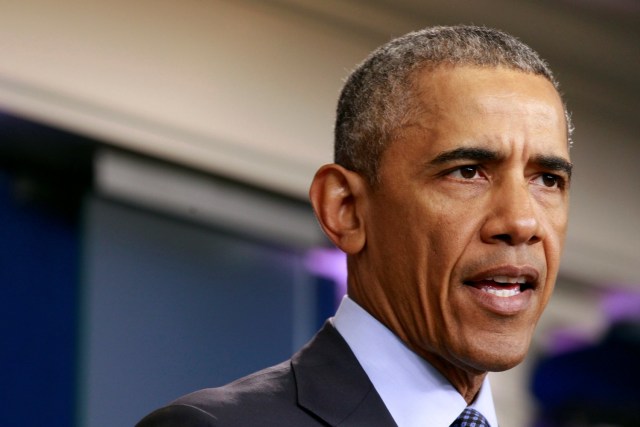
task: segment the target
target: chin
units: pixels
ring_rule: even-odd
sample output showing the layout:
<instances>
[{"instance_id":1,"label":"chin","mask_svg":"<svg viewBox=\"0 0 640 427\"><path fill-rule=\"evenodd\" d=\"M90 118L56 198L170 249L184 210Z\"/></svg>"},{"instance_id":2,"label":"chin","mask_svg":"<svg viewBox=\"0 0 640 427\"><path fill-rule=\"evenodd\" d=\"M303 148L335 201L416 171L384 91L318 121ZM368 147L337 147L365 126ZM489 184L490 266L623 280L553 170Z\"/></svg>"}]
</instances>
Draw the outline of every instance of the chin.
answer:
<instances>
[{"instance_id":1,"label":"chin","mask_svg":"<svg viewBox=\"0 0 640 427\"><path fill-rule=\"evenodd\" d=\"M465 358L467 365L480 372L502 372L513 368L522 362L527 355L528 345L524 346L502 345L504 346L489 346L476 349Z\"/></svg>"},{"instance_id":2,"label":"chin","mask_svg":"<svg viewBox=\"0 0 640 427\"><path fill-rule=\"evenodd\" d=\"M489 372L502 372L513 368L518 365L523 361L525 356L515 358L496 361L486 364L488 365L486 371Z\"/></svg>"}]
</instances>

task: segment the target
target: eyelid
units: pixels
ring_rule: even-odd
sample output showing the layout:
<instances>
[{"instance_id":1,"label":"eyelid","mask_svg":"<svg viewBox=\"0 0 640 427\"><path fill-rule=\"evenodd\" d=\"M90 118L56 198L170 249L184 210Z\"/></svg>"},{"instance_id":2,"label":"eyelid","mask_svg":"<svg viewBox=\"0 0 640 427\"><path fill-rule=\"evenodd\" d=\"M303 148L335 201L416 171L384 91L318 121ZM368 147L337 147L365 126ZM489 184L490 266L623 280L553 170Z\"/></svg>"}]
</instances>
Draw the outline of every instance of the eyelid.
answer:
<instances>
[{"instance_id":1,"label":"eyelid","mask_svg":"<svg viewBox=\"0 0 640 427\"><path fill-rule=\"evenodd\" d=\"M475 169L475 173L479 177L474 176L473 178L466 178L462 176L456 177L456 179L460 179L466 181L477 179L481 177L483 178L487 176L482 170L481 166L477 164L465 164L461 165L449 168L442 173L443 176L450 176L457 172L460 173L462 172L460 171L466 168L471 168Z\"/></svg>"}]
</instances>

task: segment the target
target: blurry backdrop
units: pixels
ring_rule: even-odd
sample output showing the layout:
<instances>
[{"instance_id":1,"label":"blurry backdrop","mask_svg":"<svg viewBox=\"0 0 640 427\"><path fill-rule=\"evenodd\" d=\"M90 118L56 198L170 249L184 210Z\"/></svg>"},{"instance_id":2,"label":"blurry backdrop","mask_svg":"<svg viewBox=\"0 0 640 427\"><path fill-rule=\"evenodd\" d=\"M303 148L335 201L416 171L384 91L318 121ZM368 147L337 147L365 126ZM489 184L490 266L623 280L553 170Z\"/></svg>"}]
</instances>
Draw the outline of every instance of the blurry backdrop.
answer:
<instances>
[{"instance_id":1,"label":"blurry backdrop","mask_svg":"<svg viewBox=\"0 0 640 427\"><path fill-rule=\"evenodd\" d=\"M328 249L306 201L307 189L316 167L331 160L333 111L343 77L375 47L393 37L428 25L470 23L497 27L520 37L549 61L560 81L576 125L571 220L563 266L554 298L541 322L529 359L517 369L492 376L499 417L505 426L593 424L600 418L613 424L610 405L603 396L586 392L604 368L600 354L610 354L604 388L617 398L613 414L625 414L624 400L635 396L623 387L637 374L624 358L638 349L640 262L640 125L640 4L635 0L328 1L294 0L73 1L0 0L0 319L3 340L0 349L0 425L97 426L130 425L153 408L196 388L218 385L250 371L284 359L307 338L331 311L343 288L343 264ZM613 341L619 353L606 351Z\"/></svg>"}]
</instances>

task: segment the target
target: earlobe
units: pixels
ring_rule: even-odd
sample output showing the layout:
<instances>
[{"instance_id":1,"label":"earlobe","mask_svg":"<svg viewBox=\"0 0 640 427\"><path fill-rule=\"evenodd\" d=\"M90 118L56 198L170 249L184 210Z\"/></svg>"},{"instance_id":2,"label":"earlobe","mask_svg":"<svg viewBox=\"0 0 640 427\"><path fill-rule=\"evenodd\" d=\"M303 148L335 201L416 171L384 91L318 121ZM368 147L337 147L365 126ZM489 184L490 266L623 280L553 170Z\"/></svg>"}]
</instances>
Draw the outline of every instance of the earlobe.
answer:
<instances>
[{"instance_id":1,"label":"earlobe","mask_svg":"<svg viewBox=\"0 0 640 427\"><path fill-rule=\"evenodd\" d=\"M366 184L361 176L336 164L329 164L320 168L316 174L310 188L309 195L317 218L324 232L335 245L348 254L352 255L361 251L364 246L366 239L363 214L365 198Z\"/></svg>"}]
</instances>

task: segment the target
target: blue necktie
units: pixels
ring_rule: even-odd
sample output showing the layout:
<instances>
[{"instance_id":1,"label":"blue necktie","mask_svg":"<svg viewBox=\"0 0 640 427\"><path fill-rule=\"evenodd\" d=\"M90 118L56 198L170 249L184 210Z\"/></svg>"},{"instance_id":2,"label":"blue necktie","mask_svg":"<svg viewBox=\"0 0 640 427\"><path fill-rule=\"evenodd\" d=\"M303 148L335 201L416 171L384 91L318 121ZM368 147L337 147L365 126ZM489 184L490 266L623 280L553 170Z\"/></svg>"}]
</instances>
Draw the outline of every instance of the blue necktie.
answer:
<instances>
[{"instance_id":1,"label":"blue necktie","mask_svg":"<svg viewBox=\"0 0 640 427\"><path fill-rule=\"evenodd\" d=\"M457 419L452 423L450 427L490 427L489 423L482 414L474 409L467 407Z\"/></svg>"}]
</instances>

